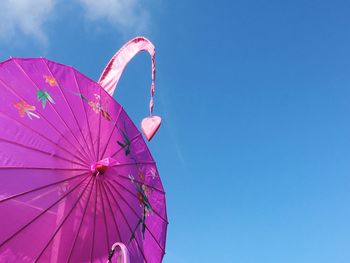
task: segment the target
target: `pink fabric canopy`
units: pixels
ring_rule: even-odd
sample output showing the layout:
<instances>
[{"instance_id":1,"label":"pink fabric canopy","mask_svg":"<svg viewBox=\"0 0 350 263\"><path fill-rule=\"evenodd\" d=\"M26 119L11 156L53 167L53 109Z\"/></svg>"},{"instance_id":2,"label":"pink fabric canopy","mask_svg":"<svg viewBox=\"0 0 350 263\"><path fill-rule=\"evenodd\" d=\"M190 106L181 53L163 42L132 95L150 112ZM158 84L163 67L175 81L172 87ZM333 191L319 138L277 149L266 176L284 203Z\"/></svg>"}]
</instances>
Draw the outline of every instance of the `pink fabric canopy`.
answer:
<instances>
[{"instance_id":1,"label":"pink fabric canopy","mask_svg":"<svg viewBox=\"0 0 350 263\"><path fill-rule=\"evenodd\" d=\"M161 262L165 252L167 221L164 190L154 161L142 136L121 106L97 83L70 67L41 58L27 59L14 58L0 63L0 234L0 262L106 262L110 248L115 241L125 244L129 251L131 262Z\"/></svg>"}]
</instances>

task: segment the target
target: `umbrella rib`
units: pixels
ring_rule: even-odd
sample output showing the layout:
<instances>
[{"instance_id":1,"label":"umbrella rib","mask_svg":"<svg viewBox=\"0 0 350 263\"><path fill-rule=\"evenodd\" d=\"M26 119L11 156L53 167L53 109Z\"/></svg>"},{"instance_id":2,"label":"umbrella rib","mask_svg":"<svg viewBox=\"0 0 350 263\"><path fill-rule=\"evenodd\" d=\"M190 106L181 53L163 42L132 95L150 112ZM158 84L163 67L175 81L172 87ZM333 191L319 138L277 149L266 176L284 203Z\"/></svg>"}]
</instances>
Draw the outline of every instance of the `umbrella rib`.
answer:
<instances>
[{"instance_id":1,"label":"umbrella rib","mask_svg":"<svg viewBox=\"0 0 350 263\"><path fill-rule=\"evenodd\" d=\"M81 174L80 174L69 178L52 183L47 185L41 186L37 188L24 192L10 196L0 200L0 203L22 196L33 192L47 188L51 186L52 186L77 178L87 174L86 172Z\"/></svg>"},{"instance_id":2,"label":"umbrella rib","mask_svg":"<svg viewBox=\"0 0 350 263\"><path fill-rule=\"evenodd\" d=\"M72 168L46 167L27 167L7 166L3 166L5 167L0 167L0 169L5 170L23 170L29 169L36 170L51 170L58 171L56 170L67 171L86 171L86 168L79 168L81 169L76 168ZM116 164L109 167L119 167L124 166L135 165L135 163L124 163L122 164ZM155 162L140 162L142 163L137 163L138 165L147 164L155 164ZM164 193L164 192L157 189L152 186L145 184L145 185L162 193ZM131 179L120 174L117 175L121 177L124 179L130 180ZM133 180L139 183L141 182L135 179Z\"/></svg>"},{"instance_id":3,"label":"umbrella rib","mask_svg":"<svg viewBox=\"0 0 350 263\"><path fill-rule=\"evenodd\" d=\"M24 170L28 169L37 170L53 170L55 171L59 170L64 171L86 171L86 169L80 169L66 168L62 168L44 167L18 167L13 166L9 167L0 167L0 169L5 170L9 169L10 170Z\"/></svg>"},{"instance_id":4,"label":"umbrella rib","mask_svg":"<svg viewBox=\"0 0 350 263\"><path fill-rule=\"evenodd\" d=\"M86 176L85 178L76 185L71 190L66 193L60 198L39 214L36 216L34 218L19 229L13 234L0 244L0 248L5 244L8 242L31 224L53 207L58 203L65 198L79 186L90 176Z\"/></svg>"},{"instance_id":5,"label":"umbrella rib","mask_svg":"<svg viewBox=\"0 0 350 263\"><path fill-rule=\"evenodd\" d=\"M113 210L111 206L110 201L107 194L105 189L103 185L101 185L101 187L105 196L106 196L106 201L107 199L108 206L110 210L109 210L112 216L117 232L118 236L120 241L122 241L122 240L118 226L118 225L114 216Z\"/></svg>"},{"instance_id":6,"label":"umbrella rib","mask_svg":"<svg viewBox=\"0 0 350 263\"><path fill-rule=\"evenodd\" d=\"M84 109L85 116L88 127L88 129L90 137L90 142L93 153L93 157L94 156L96 155L92 139L91 129L90 127L90 123L88 119L86 110L85 105L83 101L84 100L80 100ZM82 94L80 87L78 84L77 78L76 75L76 71L72 68L74 78L76 86L78 87L79 93L80 94Z\"/></svg>"},{"instance_id":7,"label":"umbrella rib","mask_svg":"<svg viewBox=\"0 0 350 263\"><path fill-rule=\"evenodd\" d=\"M142 135L139 133L137 135L133 137L130 141L130 146L132 142L133 144L134 140L135 140ZM110 156L113 157L123 150L123 148L118 149L113 155Z\"/></svg>"},{"instance_id":8,"label":"umbrella rib","mask_svg":"<svg viewBox=\"0 0 350 263\"><path fill-rule=\"evenodd\" d=\"M83 134L81 126L80 126L75 114L74 113L72 109L70 104L69 104L67 99L60 84L59 83L56 79L58 87L63 97L66 104L70 110L75 121L78 127L82 137L85 143L87 148L88 148L88 145L86 140ZM41 60L45 65L52 76L54 77L54 75L47 64L46 59L45 61L42 57ZM89 155L88 152L87 154ZM90 157L91 159L91 156Z\"/></svg>"},{"instance_id":9,"label":"umbrella rib","mask_svg":"<svg viewBox=\"0 0 350 263\"><path fill-rule=\"evenodd\" d=\"M84 220L87 208L90 201L92 191L92 187L89 193L89 196L84 209L81 221L80 222L78 229L73 242L72 248L71 248L69 256L67 262L70 262L71 257L74 249L75 247L76 242L79 235L82 224ZM95 179L94 181L96 181Z\"/></svg>"},{"instance_id":10,"label":"umbrella rib","mask_svg":"<svg viewBox=\"0 0 350 263\"><path fill-rule=\"evenodd\" d=\"M116 187L111 184L111 186L115 191L118 195L124 202L135 215L140 221L141 219L135 210L130 205L120 193L116 188ZM145 226L148 231L159 247L162 251L163 254L165 254L165 252L164 248L160 245L158 241L153 234L149 229L146 224L146 226ZM157 214L160 218L164 220L164 219ZM156 211L151 210L154 212ZM164 222L168 223L167 221Z\"/></svg>"},{"instance_id":11,"label":"umbrella rib","mask_svg":"<svg viewBox=\"0 0 350 263\"><path fill-rule=\"evenodd\" d=\"M92 248L90 252L90 262L94 262L92 261L93 255L94 246L95 238L96 222L96 214L97 198L97 183L95 186L95 196L94 213L93 230L92 245L91 243Z\"/></svg>"},{"instance_id":12,"label":"umbrella rib","mask_svg":"<svg viewBox=\"0 0 350 263\"><path fill-rule=\"evenodd\" d=\"M76 146L65 137L51 122L46 119L44 115L43 115L39 112L37 112L39 116L49 124L57 133L71 145L76 149L83 159L85 159L86 162L88 162L88 160L86 160L84 155L82 153L77 146ZM15 91L2 80L0 79L1 84L8 90L17 97L22 100L25 101L22 97L18 95Z\"/></svg>"},{"instance_id":13,"label":"umbrella rib","mask_svg":"<svg viewBox=\"0 0 350 263\"><path fill-rule=\"evenodd\" d=\"M0 112L0 115L2 115L6 117L8 119L16 123L17 123L23 127L31 131L35 134L39 135L40 138L44 138L47 141L51 143L57 147L61 149L72 156L76 158L82 162L84 163L84 160L79 157L80 156L75 155L71 152L61 146L57 143L53 141L44 135L45 134L40 133L37 131L28 126L17 120L12 118L3 112Z\"/></svg>"},{"instance_id":14,"label":"umbrella rib","mask_svg":"<svg viewBox=\"0 0 350 263\"><path fill-rule=\"evenodd\" d=\"M151 161L147 162L140 162L136 163L138 162L134 163L136 162L128 163L119 163L109 166L112 167L119 167L123 166L136 165L155 165L155 162L154 161Z\"/></svg>"},{"instance_id":15,"label":"umbrella rib","mask_svg":"<svg viewBox=\"0 0 350 263\"><path fill-rule=\"evenodd\" d=\"M76 164L81 166L84 167L84 165L73 161L60 156L56 154L52 154L52 153L37 149L20 143L13 141L8 140L6 139L0 138L0 142L1 141L24 148L29 149L36 152L40 152L40 153L48 155L55 158L59 159Z\"/></svg>"},{"instance_id":16,"label":"umbrella rib","mask_svg":"<svg viewBox=\"0 0 350 263\"><path fill-rule=\"evenodd\" d=\"M52 126L61 136L63 138L77 150L77 151L87 164L88 162L89 164L89 161L86 157L77 146L72 143L73 142L68 141L68 140L65 135L60 132L53 124L46 119L46 117L40 114L43 119L51 125L49 126Z\"/></svg>"},{"instance_id":17,"label":"umbrella rib","mask_svg":"<svg viewBox=\"0 0 350 263\"><path fill-rule=\"evenodd\" d=\"M127 225L129 229L131 234L133 233L133 229L132 231L130 224L129 226L129 222L126 219L125 215L123 211L116 200L113 194L108 185L106 185L106 189L109 191L111 196L122 215L123 218ZM135 236L135 240L140 252L141 252L142 255L146 263L147 263L147 260L142 250L138 241L137 236Z\"/></svg>"},{"instance_id":18,"label":"umbrella rib","mask_svg":"<svg viewBox=\"0 0 350 263\"><path fill-rule=\"evenodd\" d=\"M73 136L78 143L82 148L83 151L88 155L85 151L84 147L82 146L80 142L72 131L70 127L67 124L62 117L57 111L55 107L50 103L49 104L53 110L59 118L64 124L68 130ZM29 76L24 70L22 66L18 64L19 63L15 60L17 59L13 59L13 61L16 65L23 73L32 83L35 87L39 89L39 87L37 85Z\"/></svg>"},{"instance_id":19,"label":"umbrella rib","mask_svg":"<svg viewBox=\"0 0 350 263\"><path fill-rule=\"evenodd\" d=\"M97 154L96 158L97 160L95 161L99 161L99 157L100 145L101 137L100 139L101 125L101 115L102 115L100 112L99 117L99 123L98 134L97 143L98 141L97 148ZM100 106L102 109L101 100L101 90L102 90L100 87L99 100Z\"/></svg>"},{"instance_id":20,"label":"umbrella rib","mask_svg":"<svg viewBox=\"0 0 350 263\"><path fill-rule=\"evenodd\" d=\"M106 143L102 154L101 153L101 157L98 159L102 159L102 158L104 155L106 151L111 138L116 127L117 121L118 121L120 116L123 109L121 106L117 115L117 117L114 123L113 128L110 134L109 138Z\"/></svg>"},{"instance_id":21,"label":"umbrella rib","mask_svg":"<svg viewBox=\"0 0 350 263\"><path fill-rule=\"evenodd\" d=\"M103 215L104 222L106 234L107 248L107 255L109 251L109 243L110 245L109 238L109 234L107 225L107 221L104 207L104 203L101 187L100 181L96 181L98 182L99 191L101 199Z\"/></svg>"},{"instance_id":22,"label":"umbrella rib","mask_svg":"<svg viewBox=\"0 0 350 263\"><path fill-rule=\"evenodd\" d=\"M132 192L124 186L115 180L113 179L109 179L109 181L113 181L114 182L124 189L124 190L128 192L137 199L139 198ZM168 223L168 221L164 218L157 212L153 210L154 213L165 222ZM147 185L143 183L143 184L147 186Z\"/></svg>"},{"instance_id":23,"label":"umbrella rib","mask_svg":"<svg viewBox=\"0 0 350 263\"><path fill-rule=\"evenodd\" d=\"M80 194L73 206L65 217L55 231L40 253L37 257L34 262L37 262L39 259L43 254L53 239L54 239L58 232L62 227L69 217L74 209L76 208L78 203L85 192L90 183L93 178L91 176L89 181L83 190ZM94 186L94 181L96 180L93 180L93 184Z\"/></svg>"}]
</instances>

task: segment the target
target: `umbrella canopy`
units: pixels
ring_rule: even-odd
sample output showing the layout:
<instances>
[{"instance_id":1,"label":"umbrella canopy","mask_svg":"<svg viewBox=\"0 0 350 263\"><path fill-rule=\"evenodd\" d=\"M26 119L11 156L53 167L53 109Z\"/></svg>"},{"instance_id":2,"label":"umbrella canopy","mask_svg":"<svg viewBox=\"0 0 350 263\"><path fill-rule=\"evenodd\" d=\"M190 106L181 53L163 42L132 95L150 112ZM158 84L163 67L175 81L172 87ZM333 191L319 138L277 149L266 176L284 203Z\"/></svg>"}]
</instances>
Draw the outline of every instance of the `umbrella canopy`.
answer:
<instances>
[{"instance_id":1,"label":"umbrella canopy","mask_svg":"<svg viewBox=\"0 0 350 263\"><path fill-rule=\"evenodd\" d=\"M154 161L142 136L121 106L98 84L73 68L42 58L26 59L12 58L0 64L0 244L0 262L106 262L111 245L116 242L124 243L128 248L131 262L161 262L164 253L167 222L164 190Z\"/></svg>"}]
</instances>

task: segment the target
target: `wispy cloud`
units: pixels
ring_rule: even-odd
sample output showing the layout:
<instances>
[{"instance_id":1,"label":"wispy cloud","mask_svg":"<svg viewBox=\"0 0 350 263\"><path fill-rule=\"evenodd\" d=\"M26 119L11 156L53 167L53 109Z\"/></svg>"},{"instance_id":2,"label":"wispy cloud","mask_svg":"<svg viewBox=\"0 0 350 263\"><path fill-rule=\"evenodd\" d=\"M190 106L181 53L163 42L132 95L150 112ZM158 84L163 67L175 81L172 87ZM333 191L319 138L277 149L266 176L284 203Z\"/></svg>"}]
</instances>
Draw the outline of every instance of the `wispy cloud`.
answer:
<instances>
[{"instance_id":1,"label":"wispy cloud","mask_svg":"<svg viewBox=\"0 0 350 263\"><path fill-rule=\"evenodd\" d=\"M58 18L59 14L63 10L59 4L70 2L66 1L61 2L57 0L0 0L0 41L4 41L8 42L14 40L18 40L24 37L29 37L39 41L41 44L46 44L49 39L47 33L49 29L48 22ZM86 21L93 22L106 22L115 28L121 33L129 32L133 34L147 30L150 16L142 1L136 0L70 0L75 2L76 13L82 13Z\"/></svg>"},{"instance_id":2,"label":"wispy cloud","mask_svg":"<svg viewBox=\"0 0 350 263\"><path fill-rule=\"evenodd\" d=\"M82 5L85 11L85 17L91 21L104 20L110 23L117 28L119 32L132 31L137 32L146 29L148 25L149 19L149 13L143 8L142 1L134 0L78 0Z\"/></svg>"},{"instance_id":3,"label":"wispy cloud","mask_svg":"<svg viewBox=\"0 0 350 263\"><path fill-rule=\"evenodd\" d=\"M52 12L56 4L56 0L32 0L28 1L20 0L1 0L0 3L0 39L9 41L18 35L24 35L33 37L37 39L41 42L45 44L47 41L47 36L44 31L45 24L49 19Z\"/></svg>"}]
</instances>

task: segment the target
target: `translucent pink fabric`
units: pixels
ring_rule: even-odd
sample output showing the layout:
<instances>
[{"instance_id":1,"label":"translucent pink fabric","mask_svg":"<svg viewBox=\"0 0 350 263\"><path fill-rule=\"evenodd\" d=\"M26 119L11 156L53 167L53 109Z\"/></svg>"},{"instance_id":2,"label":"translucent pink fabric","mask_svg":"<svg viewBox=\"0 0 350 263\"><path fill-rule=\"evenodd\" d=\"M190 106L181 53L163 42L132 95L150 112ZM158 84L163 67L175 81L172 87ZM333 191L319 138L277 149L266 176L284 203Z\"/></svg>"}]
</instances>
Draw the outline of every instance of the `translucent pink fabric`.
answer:
<instances>
[{"instance_id":1,"label":"translucent pink fabric","mask_svg":"<svg viewBox=\"0 0 350 263\"><path fill-rule=\"evenodd\" d=\"M153 97L155 89L154 85L155 79L155 48L151 41L144 37L137 37L132 39L125 44L118 50L108 63L102 73L98 82L112 97L117 85L122 74L124 70L127 65L135 55L142 51L147 51L150 55L152 59L152 73L151 78L152 80L150 93L151 97L150 107L150 111L152 114L153 106Z\"/></svg>"},{"instance_id":2,"label":"translucent pink fabric","mask_svg":"<svg viewBox=\"0 0 350 263\"><path fill-rule=\"evenodd\" d=\"M155 86L155 75L156 71L155 60L155 48L151 41L144 37L135 37L122 46L115 54L108 63L101 75L98 82L112 97L114 93L119 80L124 70L133 57L137 55L140 51L146 51L150 54L152 63L152 68L150 93L150 97L149 108L150 116L143 119L141 123L141 129L148 141L150 141L158 130L160 126L161 122L161 117L157 116L153 116Z\"/></svg>"},{"instance_id":3,"label":"translucent pink fabric","mask_svg":"<svg viewBox=\"0 0 350 263\"><path fill-rule=\"evenodd\" d=\"M164 253L167 222L164 192L155 163L140 133L120 105L104 90L96 83L72 68L44 59L20 59L14 58L0 63L0 262L106 262L111 245L116 242L125 243L129 251L131 262L161 262ZM106 158L114 160L111 165L98 170L103 172L92 172L91 166Z\"/></svg>"}]
</instances>

